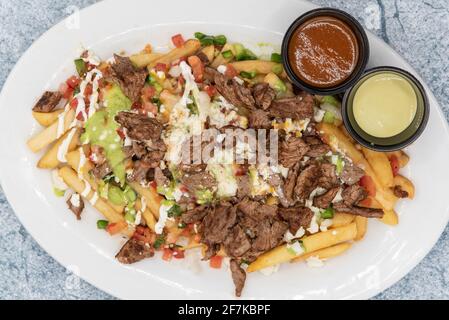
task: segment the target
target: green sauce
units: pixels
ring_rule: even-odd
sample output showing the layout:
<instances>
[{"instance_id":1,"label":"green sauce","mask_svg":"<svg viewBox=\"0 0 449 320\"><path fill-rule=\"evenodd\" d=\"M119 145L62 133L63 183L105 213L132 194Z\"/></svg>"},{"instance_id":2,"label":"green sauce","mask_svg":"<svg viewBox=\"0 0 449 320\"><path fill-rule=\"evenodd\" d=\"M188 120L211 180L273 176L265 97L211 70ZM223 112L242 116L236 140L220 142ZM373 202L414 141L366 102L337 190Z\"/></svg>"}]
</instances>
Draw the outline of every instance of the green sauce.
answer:
<instances>
[{"instance_id":1,"label":"green sauce","mask_svg":"<svg viewBox=\"0 0 449 320\"><path fill-rule=\"evenodd\" d=\"M95 113L85 124L85 132L82 137L82 141L89 141L91 144L101 146L105 151L106 157L110 166L112 167L114 175L118 178L121 184L124 185L126 176L124 163L125 157L123 150L123 143L117 132L120 126L114 119L118 112L130 110L131 106L131 101L126 97L118 86L114 85L105 95L105 100L106 108Z\"/></svg>"}]
</instances>

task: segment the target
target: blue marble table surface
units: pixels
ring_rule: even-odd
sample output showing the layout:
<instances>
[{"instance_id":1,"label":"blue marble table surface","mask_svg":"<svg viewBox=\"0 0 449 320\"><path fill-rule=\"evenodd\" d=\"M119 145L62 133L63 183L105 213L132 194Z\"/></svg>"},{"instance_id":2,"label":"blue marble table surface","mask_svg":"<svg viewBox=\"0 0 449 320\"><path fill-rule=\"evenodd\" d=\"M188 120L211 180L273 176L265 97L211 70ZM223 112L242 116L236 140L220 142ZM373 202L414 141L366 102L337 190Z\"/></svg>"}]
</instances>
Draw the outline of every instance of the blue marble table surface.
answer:
<instances>
[{"instance_id":1,"label":"blue marble table surface","mask_svg":"<svg viewBox=\"0 0 449 320\"><path fill-rule=\"evenodd\" d=\"M449 0L312 0L318 5L334 7L348 11L356 17L369 29L378 35L402 55L422 76L438 99L449 120ZM34 241L15 216L0 188L0 299L114 299L112 297L80 279L62 266L51 257ZM0 87L2 87L10 71L23 53L43 32L72 13L73 7L83 8L97 1L94 0L71 0L67 1L51 0L0 0ZM447 227L435 247L417 267L395 285L378 295L373 299L449 299L449 227Z\"/></svg>"}]
</instances>

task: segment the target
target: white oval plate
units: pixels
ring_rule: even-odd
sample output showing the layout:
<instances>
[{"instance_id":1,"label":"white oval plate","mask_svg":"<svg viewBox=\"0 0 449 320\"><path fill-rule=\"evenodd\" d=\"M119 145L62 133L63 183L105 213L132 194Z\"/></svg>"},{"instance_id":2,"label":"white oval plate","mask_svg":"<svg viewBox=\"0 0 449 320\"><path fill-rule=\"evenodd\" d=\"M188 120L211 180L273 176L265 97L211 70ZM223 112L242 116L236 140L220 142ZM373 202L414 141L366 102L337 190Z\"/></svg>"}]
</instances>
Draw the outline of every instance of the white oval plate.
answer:
<instances>
[{"instance_id":1,"label":"white oval plate","mask_svg":"<svg viewBox=\"0 0 449 320\"><path fill-rule=\"evenodd\" d=\"M212 34L226 34L231 40L251 44L266 42L280 44L284 32L294 19L315 6L305 2L262 0L213 2L206 0L188 1L176 0L159 2L131 0L125 1L111 0L101 2L82 11L79 16L80 28L75 29L77 17L58 24L36 41L18 62L4 86L0 99L1 112L0 157L1 180L6 196L22 223L43 248L63 265L77 271L82 278L116 297L128 299L230 299L234 298L232 281L228 270L212 270L204 263L201 273L196 273L176 263L167 263L159 259L151 259L129 266L120 265L113 257L125 240L118 238L111 239L105 232L96 230L96 221L100 216L91 208L85 213L81 222L76 221L62 200L53 195L49 172L35 169L39 155L33 154L26 148L25 141L39 129L31 115L32 106L45 89L56 89L58 84L74 72L73 60L81 43L91 48L104 58L123 50L130 52L137 51L149 42L160 48L168 46L172 34L180 33L190 38L196 30ZM347 254L327 262L323 268L311 269L302 264L286 264L274 275L267 277L259 273L249 275L243 294L244 298L267 299L330 299L369 298L390 286L404 276L428 253L439 237L449 218L449 200L446 193L449 176L449 137L447 124L433 95L428 90L431 106L431 114L428 128L419 140L408 149L412 161L405 172L417 186L416 200L401 203L399 207L400 223L397 227L389 227L377 221L371 221L366 239L354 245ZM413 71L398 54L373 35L369 35L372 49L370 65L392 65Z\"/></svg>"}]
</instances>

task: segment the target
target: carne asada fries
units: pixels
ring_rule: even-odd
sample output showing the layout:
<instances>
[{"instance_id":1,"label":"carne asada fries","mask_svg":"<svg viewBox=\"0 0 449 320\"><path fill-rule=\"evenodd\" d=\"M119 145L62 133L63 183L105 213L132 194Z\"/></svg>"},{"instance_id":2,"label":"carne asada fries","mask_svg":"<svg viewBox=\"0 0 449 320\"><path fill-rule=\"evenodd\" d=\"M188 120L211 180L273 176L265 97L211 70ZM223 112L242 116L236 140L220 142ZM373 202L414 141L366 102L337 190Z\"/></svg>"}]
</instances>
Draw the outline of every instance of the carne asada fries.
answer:
<instances>
[{"instance_id":1,"label":"carne asada fries","mask_svg":"<svg viewBox=\"0 0 449 320\"><path fill-rule=\"evenodd\" d=\"M340 110L341 103L335 96L317 96L295 91L285 75L279 53L273 52L271 59L263 60L240 43L229 43L224 35L211 36L199 32L187 41L179 34L172 37L175 48L166 53L152 51L151 46L129 57L119 56L103 61L87 50L74 61L78 73L61 85L59 92L46 92L33 108L33 117L45 128L27 142L31 152L46 150L36 167L51 170L54 192L59 197L68 196L67 205L78 220L83 217L84 201L88 202L105 217L96 226L112 235L121 234L130 238L115 256L121 263L130 264L160 253L163 260L181 259L200 250L212 268L220 268L223 260L229 260L237 295L242 292L246 274L288 262L306 261L310 265L342 254L366 235L370 217L395 226L399 220L394 208L400 198L414 199L415 191L413 183L398 173L410 160L404 152L378 153L360 147L343 131Z\"/></svg>"}]
</instances>

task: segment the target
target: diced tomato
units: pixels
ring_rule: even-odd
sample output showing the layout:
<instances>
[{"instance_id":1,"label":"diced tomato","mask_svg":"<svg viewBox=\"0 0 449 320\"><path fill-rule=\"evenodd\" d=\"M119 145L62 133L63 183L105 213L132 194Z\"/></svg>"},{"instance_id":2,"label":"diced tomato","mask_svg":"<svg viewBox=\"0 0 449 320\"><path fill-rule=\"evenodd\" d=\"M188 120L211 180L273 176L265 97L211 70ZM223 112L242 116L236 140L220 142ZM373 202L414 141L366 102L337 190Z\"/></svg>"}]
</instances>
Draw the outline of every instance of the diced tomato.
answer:
<instances>
[{"instance_id":1,"label":"diced tomato","mask_svg":"<svg viewBox=\"0 0 449 320\"><path fill-rule=\"evenodd\" d=\"M188 237L190 237L191 234L193 229L193 224L190 224L186 225L186 226L181 233L181 236Z\"/></svg>"},{"instance_id":2,"label":"diced tomato","mask_svg":"<svg viewBox=\"0 0 449 320\"><path fill-rule=\"evenodd\" d=\"M168 68L168 66L166 64L162 63L157 63L155 67L156 72L157 71L161 71L165 73L167 72Z\"/></svg>"},{"instance_id":3,"label":"diced tomato","mask_svg":"<svg viewBox=\"0 0 449 320\"><path fill-rule=\"evenodd\" d=\"M151 181L149 184L150 187L154 189L158 188L157 187L157 183L155 181Z\"/></svg>"},{"instance_id":4,"label":"diced tomato","mask_svg":"<svg viewBox=\"0 0 449 320\"><path fill-rule=\"evenodd\" d=\"M60 92L64 99L69 100L71 97L74 91L74 89L70 88L67 83L66 84L65 82L61 84L58 91Z\"/></svg>"},{"instance_id":5,"label":"diced tomato","mask_svg":"<svg viewBox=\"0 0 449 320\"><path fill-rule=\"evenodd\" d=\"M153 241L153 234L149 228L141 226L137 226L135 231L133 235L133 238L139 241L146 243L152 243Z\"/></svg>"},{"instance_id":6,"label":"diced tomato","mask_svg":"<svg viewBox=\"0 0 449 320\"><path fill-rule=\"evenodd\" d=\"M363 200L359 202L359 205L363 207L370 208L372 204L372 202L371 198L368 197Z\"/></svg>"},{"instance_id":7,"label":"diced tomato","mask_svg":"<svg viewBox=\"0 0 449 320\"><path fill-rule=\"evenodd\" d=\"M124 221L120 221L122 222L110 223L106 228L107 232L111 235L113 235L117 234L126 228L127 228L127 223Z\"/></svg>"},{"instance_id":8,"label":"diced tomato","mask_svg":"<svg viewBox=\"0 0 449 320\"><path fill-rule=\"evenodd\" d=\"M80 121L84 121L85 120L82 112L80 112L76 115L76 119Z\"/></svg>"},{"instance_id":9,"label":"diced tomato","mask_svg":"<svg viewBox=\"0 0 449 320\"><path fill-rule=\"evenodd\" d=\"M91 96L93 92L93 88L92 84L87 84L84 91L84 96L87 97Z\"/></svg>"},{"instance_id":10,"label":"diced tomato","mask_svg":"<svg viewBox=\"0 0 449 320\"><path fill-rule=\"evenodd\" d=\"M393 176L397 176L399 174L400 166L398 157L395 155L393 155L389 157L389 159L391 166L393 174Z\"/></svg>"},{"instance_id":11,"label":"diced tomato","mask_svg":"<svg viewBox=\"0 0 449 320\"><path fill-rule=\"evenodd\" d=\"M142 103L138 101L137 101L133 103L131 107L131 109L136 110L138 110L142 108Z\"/></svg>"},{"instance_id":12,"label":"diced tomato","mask_svg":"<svg viewBox=\"0 0 449 320\"><path fill-rule=\"evenodd\" d=\"M181 34L177 34L172 37L172 41L175 46L176 47L178 48L183 46L185 42L185 41L182 35Z\"/></svg>"},{"instance_id":13,"label":"diced tomato","mask_svg":"<svg viewBox=\"0 0 449 320\"><path fill-rule=\"evenodd\" d=\"M237 70L231 65L229 63L226 67L226 70L225 75L230 78L233 78L237 76L238 74Z\"/></svg>"},{"instance_id":14,"label":"diced tomato","mask_svg":"<svg viewBox=\"0 0 449 320\"><path fill-rule=\"evenodd\" d=\"M235 165L234 170L235 176L242 176L246 175L248 171L247 166L239 165Z\"/></svg>"},{"instance_id":15,"label":"diced tomato","mask_svg":"<svg viewBox=\"0 0 449 320\"><path fill-rule=\"evenodd\" d=\"M126 139L124 138L126 137L124 132L122 128L118 128L116 131L118 135L119 135L122 140Z\"/></svg>"},{"instance_id":16,"label":"diced tomato","mask_svg":"<svg viewBox=\"0 0 449 320\"><path fill-rule=\"evenodd\" d=\"M370 176L366 176L365 174L360 180L359 184L367 190L369 196L375 197L376 193L376 187L374 183L374 182Z\"/></svg>"},{"instance_id":17,"label":"diced tomato","mask_svg":"<svg viewBox=\"0 0 449 320\"><path fill-rule=\"evenodd\" d=\"M220 269L222 265L222 260L224 259L220 256L216 255L210 259L210 266L211 268Z\"/></svg>"},{"instance_id":18,"label":"diced tomato","mask_svg":"<svg viewBox=\"0 0 449 320\"><path fill-rule=\"evenodd\" d=\"M204 90L211 98L215 96L217 92L216 88L214 86L210 85L206 85L204 88Z\"/></svg>"},{"instance_id":19,"label":"diced tomato","mask_svg":"<svg viewBox=\"0 0 449 320\"><path fill-rule=\"evenodd\" d=\"M78 99L72 99L70 102L70 106L71 108L76 109L78 105Z\"/></svg>"},{"instance_id":20,"label":"diced tomato","mask_svg":"<svg viewBox=\"0 0 449 320\"><path fill-rule=\"evenodd\" d=\"M145 86L142 90L142 95L144 99L148 100L152 99L155 95L156 94L156 90L154 86Z\"/></svg>"},{"instance_id":21,"label":"diced tomato","mask_svg":"<svg viewBox=\"0 0 449 320\"><path fill-rule=\"evenodd\" d=\"M188 58L188 62L192 69L194 77L196 82L201 82L203 81L204 69L204 65L198 56L194 55L195 56L191 56Z\"/></svg>"},{"instance_id":22,"label":"diced tomato","mask_svg":"<svg viewBox=\"0 0 449 320\"><path fill-rule=\"evenodd\" d=\"M184 185L182 183L179 187L179 190L184 193L186 193L190 190Z\"/></svg>"},{"instance_id":23,"label":"diced tomato","mask_svg":"<svg viewBox=\"0 0 449 320\"><path fill-rule=\"evenodd\" d=\"M71 76L66 82L69 87L73 89L74 89L80 84L81 80L79 77L75 76Z\"/></svg>"},{"instance_id":24,"label":"diced tomato","mask_svg":"<svg viewBox=\"0 0 449 320\"><path fill-rule=\"evenodd\" d=\"M184 252L185 251L178 248L176 248L173 253L173 257L176 259L181 259L185 258Z\"/></svg>"},{"instance_id":25,"label":"diced tomato","mask_svg":"<svg viewBox=\"0 0 449 320\"><path fill-rule=\"evenodd\" d=\"M162 259L166 261L170 261L173 255L173 251L172 250L168 248L164 248L163 250L163 254Z\"/></svg>"},{"instance_id":26,"label":"diced tomato","mask_svg":"<svg viewBox=\"0 0 449 320\"><path fill-rule=\"evenodd\" d=\"M193 236L193 241L197 243L198 243L201 241L201 237L200 234L195 234L194 238Z\"/></svg>"}]
</instances>

